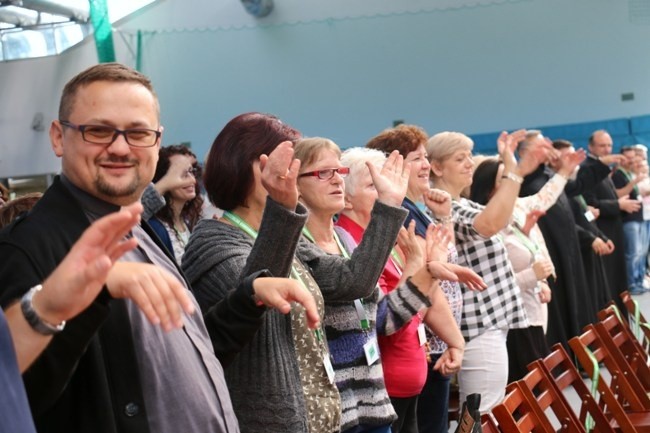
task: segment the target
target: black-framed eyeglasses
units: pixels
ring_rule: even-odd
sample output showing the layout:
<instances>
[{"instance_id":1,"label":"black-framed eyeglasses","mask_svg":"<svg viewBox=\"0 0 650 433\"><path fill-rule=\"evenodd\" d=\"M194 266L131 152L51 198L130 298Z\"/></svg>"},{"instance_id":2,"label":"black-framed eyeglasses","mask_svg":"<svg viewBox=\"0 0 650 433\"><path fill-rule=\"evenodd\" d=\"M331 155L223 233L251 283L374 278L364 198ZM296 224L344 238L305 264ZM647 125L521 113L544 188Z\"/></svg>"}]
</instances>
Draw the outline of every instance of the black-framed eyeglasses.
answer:
<instances>
[{"instance_id":1,"label":"black-framed eyeglasses","mask_svg":"<svg viewBox=\"0 0 650 433\"><path fill-rule=\"evenodd\" d=\"M143 128L133 128L122 130L106 125L77 125L71 122L64 120L59 120L61 125L77 130L81 133L83 140L90 143L109 145L113 143L119 135L123 135L129 146L136 147L151 147L156 144L161 135L161 131Z\"/></svg>"},{"instance_id":2,"label":"black-framed eyeglasses","mask_svg":"<svg viewBox=\"0 0 650 433\"><path fill-rule=\"evenodd\" d=\"M187 178L191 176L196 179L200 177L201 171L199 167L190 167L183 173L182 178Z\"/></svg>"},{"instance_id":3,"label":"black-framed eyeglasses","mask_svg":"<svg viewBox=\"0 0 650 433\"><path fill-rule=\"evenodd\" d=\"M332 178L336 172L343 178L344 178L348 175L350 171L350 167L341 167L335 168L323 169L309 172L301 173L298 177L312 176L317 177L321 180L328 180Z\"/></svg>"}]
</instances>

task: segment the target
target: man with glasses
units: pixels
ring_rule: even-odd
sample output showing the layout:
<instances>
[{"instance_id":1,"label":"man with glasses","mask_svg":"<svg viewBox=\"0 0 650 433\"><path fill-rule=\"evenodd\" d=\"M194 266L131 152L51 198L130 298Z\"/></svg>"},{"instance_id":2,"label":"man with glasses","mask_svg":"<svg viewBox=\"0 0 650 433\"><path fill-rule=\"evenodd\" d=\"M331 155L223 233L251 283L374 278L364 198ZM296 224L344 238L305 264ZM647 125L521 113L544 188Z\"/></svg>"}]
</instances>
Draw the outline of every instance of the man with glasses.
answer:
<instances>
[{"instance_id":1,"label":"man with glasses","mask_svg":"<svg viewBox=\"0 0 650 433\"><path fill-rule=\"evenodd\" d=\"M259 328L266 305L277 307L286 313L293 299L305 304L314 326L316 321L314 301L293 281L258 277L260 273L245 277L242 285L202 317L182 273L145 222L133 228L129 234L139 242L137 248L125 254L109 273L107 283L111 290L122 287L148 294L153 293L167 305L169 313L158 318L138 310L133 302L113 299L107 290L103 290L87 309L63 327L50 317L40 317L37 310L31 319L40 324L36 331L55 335L50 345L23 376L33 415L38 431L112 433L239 432L220 364L229 362ZM62 159L62 172L31 212L0 235L0 304L5 308L45 278L57 265L91 222L137 201L153 177L163 128L160 124L158 101L148 78L118 63L95 65L76 76L64 87L59 110L59 119L51 122L50 137L54 153ZM271 172L279 164L269 164L267 179L277 179L279 174Z\"/></svg>"}]
</instances>

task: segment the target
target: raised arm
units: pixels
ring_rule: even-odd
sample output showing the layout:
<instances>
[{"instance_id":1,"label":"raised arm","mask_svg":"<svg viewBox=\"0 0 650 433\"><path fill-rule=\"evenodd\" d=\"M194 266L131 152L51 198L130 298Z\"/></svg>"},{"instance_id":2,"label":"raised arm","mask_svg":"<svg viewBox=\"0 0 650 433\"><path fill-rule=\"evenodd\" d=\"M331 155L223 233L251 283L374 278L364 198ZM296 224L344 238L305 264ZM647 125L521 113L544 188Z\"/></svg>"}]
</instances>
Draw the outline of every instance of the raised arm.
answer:
<instances>
[{"instance_id":1,"label":"raised arm","mask_svg":"<svg viewBox=\"0 0 650 433\"><path fill-rule=\"evenodd\" d=\"M407 213L404 209L388 206L377 201L372 212L371 220L365 231L361 242L349 259L340 256L328 254L314 244L305 240L301 240L298 247L298 256L311 270L326 301L348 301L369 296L374 289L378 279L382 272Z\"/></svg>"},{"instance_id":2,"label":"raised arm","mask_svg":"<svg viewBox=\"0 0 650 433\"><path fill-rule=\"evenodd\" d=\"M364 233L362 240L349 259L326 253L317 246L307 241L301 242L298 249L299 258L310 268L327 302L352 300L369 296L375 287L397 238L398 233L408 212L400 207L407 190L410 167L396 151L387 158L380 172L370 163L368 167L379 197L372 210L370 222Z\"/></svg>"},{"instance_id":3,"label":"raised arm","mask_svg":"<svg viewBox=\"0 0 650 433\"><path fill-rule=\"evenodd\" d=\"M586 154L583 148L571 153L567 153L560 158L561 163L561 167L558 171L536 194L525 197L521 197L517 199L518 203L524 212L528 213L533 210L540 210L545 211L555 204L558 198L565 188L567 184L567 180L575 170L578 165L585 160Z\"/></svg>"},{"instance_id":4,"label":"raised arm","mask_svg":"<svg viewBox=\"0 0 650 433\"><path fill-rule=\"evenodd\" d=\"M242 277L266 268L274 275L280 277L288 276L301 232L307 217L307 210L298 203L297 179L301 161L293 158L294 153L291 142L286 141L277 146L269 156L264 155L260 156L261 182L268 193L268 197L258 235L253 248L247 258L241 273Z\"/></svg>"},{"instance_id":5,"label":"raised arm","mask_svg":"<svg viewBox=\"0 0 650 433\"><path fill-rule=\"evenodd\" d=\"M282 142L268 157L264 155L260 158L261 181L268 194L258 232L252 237L236 227L212 220L203 220L197 225L187 246L182 265L183 270L189 279L201 307L205 311L226 296L229 291L235 289L246 276L265 269L278 277L285 277L289 275L297 243L307 218L307 210L297 203L296 177L300 162L293 158L293 150L290 142Z\"/></svg>"},{"instance_id":6,"label":"raised arm","mask_svg":"<svg viewBox=\"0 0 650 433\"><path fill-rule=\"evenodd\" d=\"M147 221L157 213L161 209L165 206L165 202L164 195L172 189L188 186L193 184L194 180L191 178L183 176L191 166L185 160L178 158L171 158L169 168L165 174L155 183L150 183L144 191L141 200L144 210L142 214L142 220Z\"/></svg>"},{"instance_id":7,"label":"raised arm","mask_svg":"<svg viewBox=\"0 0 650 433\"><path fill-rule=\"evenodd\" d=\"M504 164L503 181L501 185L482 211L474 220L474 228L481 236L490 237L496 234L505 227L511 217L515 201L518 196L523 177L533 172L544 159L549 148L548 143L541 141L531 146L518 162L515 157L514 153L518 143L524 139L526 130L520 130L510 134L502 132L497 141L499 153Z\"/></svg>"}]
</instances>

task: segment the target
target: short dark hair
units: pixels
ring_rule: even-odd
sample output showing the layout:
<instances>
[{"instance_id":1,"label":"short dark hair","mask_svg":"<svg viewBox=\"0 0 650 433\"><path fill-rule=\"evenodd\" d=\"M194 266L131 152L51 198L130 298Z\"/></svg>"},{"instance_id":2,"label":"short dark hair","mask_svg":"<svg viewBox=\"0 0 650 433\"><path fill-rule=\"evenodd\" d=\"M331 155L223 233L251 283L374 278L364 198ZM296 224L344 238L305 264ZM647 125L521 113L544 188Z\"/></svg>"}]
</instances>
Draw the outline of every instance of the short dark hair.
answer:
<instances>
[{"instance_id":1,"label":"short dark hair","mask_svg":"<svg viewBox=\"0 0 650 433\"><path fill-rule=\"evenodd\" d=\"M196 161L191 168L196 169L195 179L197 180L195 187L196 196L191 200L186 203L180 215L187 221L186 222L191 232L201 218L203 203L203 199L200 186L201 176L201 169ZM156 182L162 178L168 171L170 166L170 158L175 155L184 155L192 157L196 160L196 156L187 146L181 145L171 145L169 146L161 147L159 151L159 157L152 182ZM165 206L156 213L157 218L173 227L174 226L173 211L171 207L171 195L169 191L164 195L166 203Z\"/></svg>"},{"instance_id":2,"label":"short dark hair","mask_svg":"<svg viewBox=\"0 0 650 433\"><path fill-rule=\"evenodd\" d=\"M571 147L573 146L573 143L567 140L563 139L557 139L552 142L552 145L554 149L559 150Z\"/></svg>"},{"instance_id":3,"label":"short dark hair","mask_svg":"<svg viewBox=\"0 0 650 433\"><path fill-rule=\"evenodd\" d=\"M524 139L518 143L517 147L517 151L520 155L528 149L534 140L538 138L539 136L543 136L541 130L527 130Z\"/></svg>"},{"instance_id":4,"label":"short dark hair","mask_svg":"<svg viewBox=\"0 0 650 433\"><path fill-rule=\"evenodd\" d=\"M386 129L374 137L369 140L365 147L379 150L388 154L397 149L404 158L411 152L416 150L421 145L426 146L428 138L426 131L422 128L415 125L401 124L393 128Z\"/></svg>"},{"instance_id":5,"label":"short dark hair","mask_svg":"<svg viewBox=\"0 0 650 433\"><path fill-rule=\"evenodd\" d=\"M301 138L301 133L297 130L279 120L276 116L255 112L242 114L230 120L216 137L207 156L204 171L204 187L212 203L219 208L225 210L232 210L239 206L247 206L246 201L253 188L254 179L253 170L253 164L263 154L270 154L282 141L295 141Z\"/></svg>"},{"instance_id":6,"label":"short dark hair","mask_svg":"<svg viewBox=\"0 0 650 433\"><path fill-rule=\"evenodd\" d=\"M158 99L149 78L139 72L120 63L103 63L91 67L83 71L71 79L64 87L60 101L59 108L59 120L68 120L74 106L76 95L79 89L95 82L103 81L116 82L130 82L140 84L150 91L156 102L157 110L159 113Z\"/></svg>"},{"instance_id":7,"label":"short dark hair","mask_svg":"<svg viewBox=\"0 0 650 433\"><path fill-rule=\"evenodd\" d=\"M501 163L498 158L487 158L477 166L474 172L470 192L470 200L485 206L492 195L495 188L496 180L496 176Z\"/></svg>"},{"instance_id":8,"label":"short dark hair","mask_svg":"<svg viewBox=\"0 0 650 433\"><path fill-rule=\"evenodd\" d=\"M620 152L622 153L632 151L636 152L636 145L625 145L621 147Z\"/></svg>"}]
</instances>

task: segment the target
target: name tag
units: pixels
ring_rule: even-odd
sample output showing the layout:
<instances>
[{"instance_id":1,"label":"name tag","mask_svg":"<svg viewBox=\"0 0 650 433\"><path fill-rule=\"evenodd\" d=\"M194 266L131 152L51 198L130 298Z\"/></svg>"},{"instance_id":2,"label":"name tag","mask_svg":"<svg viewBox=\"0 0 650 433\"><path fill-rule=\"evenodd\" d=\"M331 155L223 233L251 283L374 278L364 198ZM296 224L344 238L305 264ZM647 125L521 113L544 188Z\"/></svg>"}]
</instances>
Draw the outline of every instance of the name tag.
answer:
<instances>
[{"instance_id":1,"label":"name tag","mask_svg":"<svg viewBox=\"0 0 650 433\"><path fill-rule=\"evenodd\" d=\"M334 384L335 372L330 358L328 354L324 354L323 357L323 364L330 384Z\"/></svg>"},{"instance_id":2,"label":"name tag","mask_svg":"<svg viewBox=\"0 0 650 433\"><path fill-rule=\"evenodd\" d=\"M373 337L366 343L365 343L363 347L366 358L367 363L369 366L376 362L379 358L379 350L377 340L375 337Z\"/></svg>"},{"instance_id":3,"label":"name tag","mask_svg":"<svg viewBox=\"0 0 650 433\"><path fill-rule=\"evenodd\" d=\"M584 215L588 222L591 222L595 220L595 217L593 213L589 210L587 210L584 214Z\"/></svg>"},{"instance_id":4,"label":"name tag","mask_svg":"<svg viewBox=\"0 0 650 433\"><path fill-rule=\"evenodd\" d=\"M425 326L422 322L418 327L418 337L420 346L422 346L427 342Z\"/></svg>"}]
</instances>

